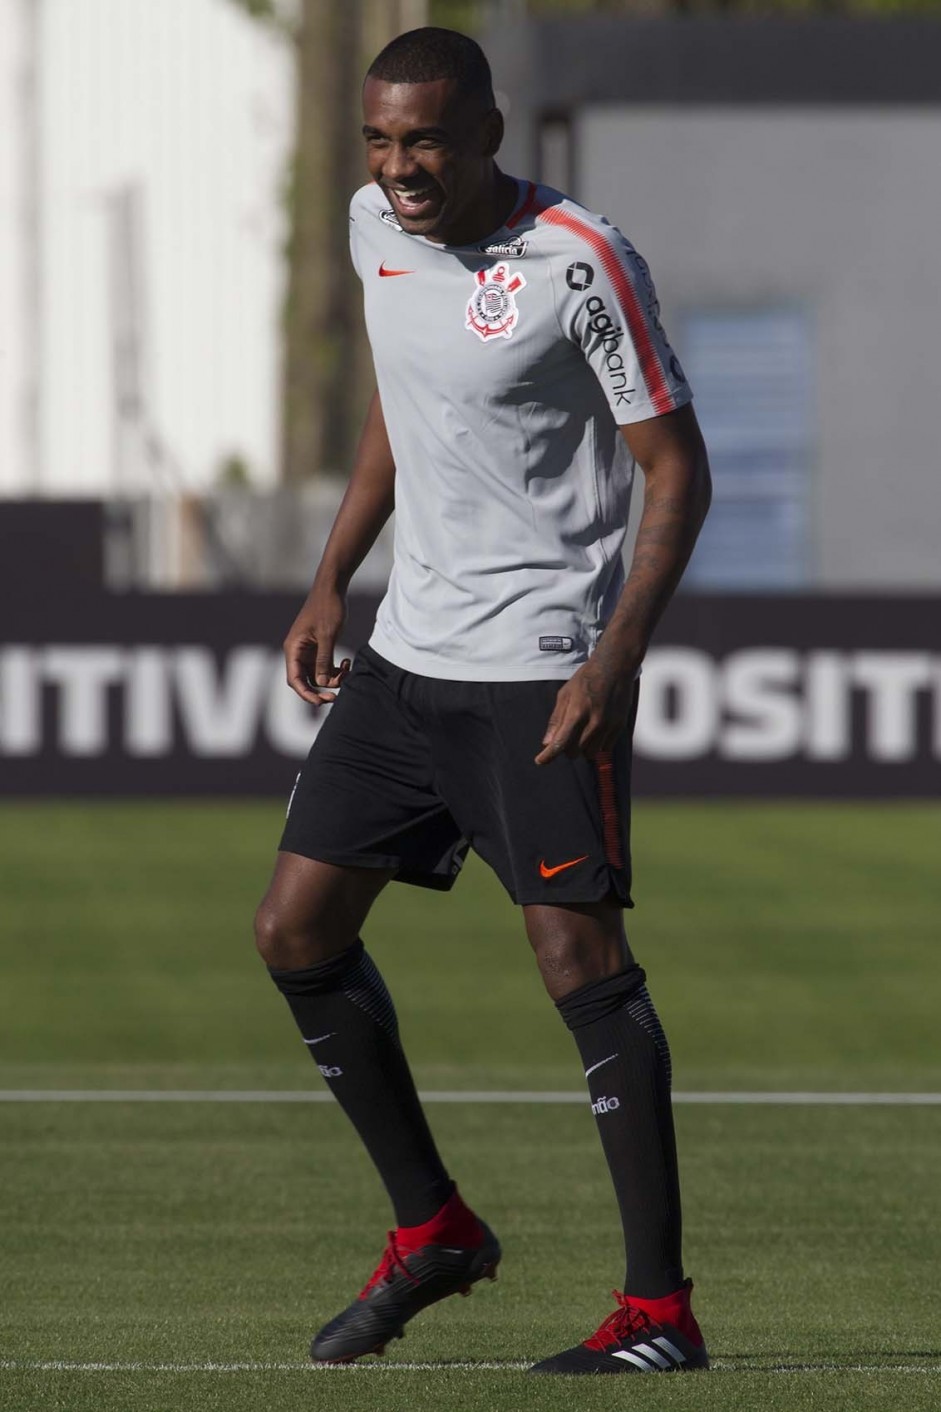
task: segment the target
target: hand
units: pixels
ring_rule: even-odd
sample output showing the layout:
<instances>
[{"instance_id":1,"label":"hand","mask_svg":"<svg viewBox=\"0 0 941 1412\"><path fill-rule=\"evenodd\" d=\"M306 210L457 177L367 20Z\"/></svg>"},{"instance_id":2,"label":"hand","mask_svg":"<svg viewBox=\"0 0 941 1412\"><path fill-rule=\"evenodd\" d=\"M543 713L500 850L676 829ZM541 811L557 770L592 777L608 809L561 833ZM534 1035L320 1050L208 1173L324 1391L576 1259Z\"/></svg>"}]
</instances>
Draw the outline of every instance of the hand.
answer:
<instances>
[{"instance_id":1,"label":"hand","mask_svg":"<svg viewBox=\"0 0 941 1412\"><path fill-rule=\"evenodd\" d=\"M590 759L612 748L628 721L632 705L637 668L636 664L611 650L602 640L594 654L560 690L542 742L543 748L535 758L536 765L544 765L563 753L572 758L583 755Z\"/></svg>"},{"instance_id":2,"label":"hand","mask_svg":"<svg viewBox=\"0 0 941 1412\"><path fill-rule=\"evenodd\" d=\"M337 668L333 660L335 642L345 619L344 595L334 588L321 588L315 583L284 641L288 685L304 700L315 707L335 701L335 692L351 668L351 659L344 659Z\"/></svg>"}]
</instances>

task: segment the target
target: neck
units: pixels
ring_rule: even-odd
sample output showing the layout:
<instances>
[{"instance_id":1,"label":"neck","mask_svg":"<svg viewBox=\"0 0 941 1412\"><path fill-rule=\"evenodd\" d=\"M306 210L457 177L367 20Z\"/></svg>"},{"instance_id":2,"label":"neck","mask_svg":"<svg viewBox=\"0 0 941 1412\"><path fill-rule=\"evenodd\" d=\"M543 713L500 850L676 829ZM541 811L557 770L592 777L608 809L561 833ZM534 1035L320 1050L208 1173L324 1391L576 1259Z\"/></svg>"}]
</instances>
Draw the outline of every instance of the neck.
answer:
<instances>
[{"instance_id":1,"label":"neck","mask_svg":"<svg viewBox=\"0 0 941 1412\"><path fill-rule=\"evenodd\" d=\"M511 215L517 200L518 190L515 179L505 174L493 163L489 181L477 200L462 216L458 224L439 239L443 244L462 245L475 243L499 229Z\"/></svg>"}]
</instances>

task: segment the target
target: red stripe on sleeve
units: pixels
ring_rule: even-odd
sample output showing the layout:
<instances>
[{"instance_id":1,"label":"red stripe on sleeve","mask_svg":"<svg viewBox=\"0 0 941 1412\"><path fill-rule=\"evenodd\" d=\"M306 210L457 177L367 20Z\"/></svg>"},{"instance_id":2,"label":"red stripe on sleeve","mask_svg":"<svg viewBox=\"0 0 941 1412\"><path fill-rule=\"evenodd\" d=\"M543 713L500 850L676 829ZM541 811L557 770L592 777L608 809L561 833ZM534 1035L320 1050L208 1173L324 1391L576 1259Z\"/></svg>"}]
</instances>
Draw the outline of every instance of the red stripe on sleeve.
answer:
<instances>
[{"instance_id":1,"label":"red stripe on sleeve","mask_svg":"<svg viewBox=\"0 0 941 1412\"><path fill-rule=\"evenodd\" d=\"M556 205L546 208L539 213L540 220L566 228L581 238L591 247L613 287L622 311L627 321L629 333L637 353L647 390L656 412L660 414L674 410L675 401L666 379L664 368L653 342L645 315L633 286L617 254L604 234Z\"/></svg>"}]
</instances>

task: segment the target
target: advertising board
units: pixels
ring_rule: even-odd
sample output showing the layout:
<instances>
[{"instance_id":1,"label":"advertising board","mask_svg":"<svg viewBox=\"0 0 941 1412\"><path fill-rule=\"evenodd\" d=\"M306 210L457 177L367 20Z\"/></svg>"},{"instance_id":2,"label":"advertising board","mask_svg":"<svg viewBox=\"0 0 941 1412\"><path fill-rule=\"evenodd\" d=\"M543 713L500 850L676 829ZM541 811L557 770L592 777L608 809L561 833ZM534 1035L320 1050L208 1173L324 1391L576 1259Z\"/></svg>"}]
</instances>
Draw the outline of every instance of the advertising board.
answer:
<instances>
[{"instance_id":1,"label":"advertising board","mask_svg":"<svg viewBox=\"0 0 941 1412\"><path fill-rule=\"evenodd\" d=\"M16 607L15 622L0 633L0 795L286 795L321 721L285 684L280 643L299 606L296 595L240 593L204 595L113 594L81 591L62 603L35 598ZM766 597L685 595L674 600L644 665L635 743L637 794L682 796L937 796L941 758L941 650L938 646L939 600L924 598ZM350 653L367 639L377 599L353 595L342 650Z\"/></svg>"}]
</instances>

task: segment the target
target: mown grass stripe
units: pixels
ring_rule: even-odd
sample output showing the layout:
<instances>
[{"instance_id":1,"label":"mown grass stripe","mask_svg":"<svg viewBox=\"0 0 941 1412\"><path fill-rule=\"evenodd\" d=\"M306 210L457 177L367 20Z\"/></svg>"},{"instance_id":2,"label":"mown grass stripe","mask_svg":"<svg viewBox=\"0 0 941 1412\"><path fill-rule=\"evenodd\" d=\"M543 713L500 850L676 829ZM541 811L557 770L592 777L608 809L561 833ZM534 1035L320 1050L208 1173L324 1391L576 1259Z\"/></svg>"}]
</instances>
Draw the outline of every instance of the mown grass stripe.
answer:
<instances>
[{"instance_id":1,"label":"mown grass stripe","mask_svg":"<svg viewBox=\"0 0 941 1412\"><path fill-rule=\"evenodd\" d=\"M225 1363L221 1362L83 1362L63 1360L0 1360L0 1371L31 1372L218 1374L297 1372L308 1374L359 1374L401 1372L515 1372L527 1370L531 1363L520 1361L381 1361L338 1365L269 1361ZM932 1376L941 1374L941 1364L920 1365L899 1363L857 1364L834 1361L787 1364L775 1364L717 1359L712 1361L712 1371L782 1375L814 1374L835 1372L863 1374L896 1373Z\"/></svg>"},{"instance_id":2,"label":"mown grass stripe","mask_svg":"<svg viewBox=\"0 0 941 1412\"><path fill-rule=\"evenodd\" d=\"M25 1089L21 1090L0 1090L0 1103L231 1103L244 1104L333 1103L333 1095L327 1090L167 1090ZM673 1103L696 1105L823 1106L941 1106L941 1093L930 1092L678 1091L673 1094ZM431 1104L579 1104L587 1101L586 1093L566 1091L425 1091L420 1094L422 1101Z\"/></svg>"}]
</instances>

